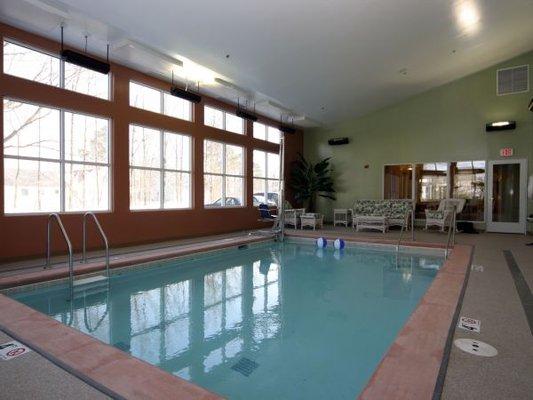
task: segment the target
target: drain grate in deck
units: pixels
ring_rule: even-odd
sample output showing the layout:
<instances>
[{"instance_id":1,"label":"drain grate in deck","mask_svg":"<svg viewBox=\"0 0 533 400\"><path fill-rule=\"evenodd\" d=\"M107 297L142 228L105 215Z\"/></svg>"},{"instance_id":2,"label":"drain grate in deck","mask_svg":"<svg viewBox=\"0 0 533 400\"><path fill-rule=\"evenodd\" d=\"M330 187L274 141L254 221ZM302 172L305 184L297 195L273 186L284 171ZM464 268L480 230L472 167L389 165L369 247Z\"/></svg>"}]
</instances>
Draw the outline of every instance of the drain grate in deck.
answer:
<instances>
[{"instance_id":1,"label":"drain grate in deck","mask_svg":"<svg viewBox=\"0 0 533 400\"><path fill-rule=\"evenodd\" d=\"M242 374L247 377L260 365L254 361L247 358L243 357L235 364L230 368Z\"/></svg>"}]
</instances>

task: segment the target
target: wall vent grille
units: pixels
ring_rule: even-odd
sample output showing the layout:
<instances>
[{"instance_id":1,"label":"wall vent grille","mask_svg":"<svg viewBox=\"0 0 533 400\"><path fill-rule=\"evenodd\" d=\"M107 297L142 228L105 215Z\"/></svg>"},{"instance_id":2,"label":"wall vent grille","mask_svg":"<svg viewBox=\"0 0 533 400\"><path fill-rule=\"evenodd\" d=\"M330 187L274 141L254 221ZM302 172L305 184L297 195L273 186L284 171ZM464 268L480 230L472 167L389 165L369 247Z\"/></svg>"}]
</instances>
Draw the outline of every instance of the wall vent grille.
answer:
<instances>
[{"instance_id":1,"label":"wall vent grille","mask_svg":"<svg viewBox=\"0 0 533 400\"><path fill-rule=\"evenodd\" d=\"M529 91L529 65L527 65L514 67L497 70L497 95L504 95L522 93Z\"/></svg>"}]
</instances>

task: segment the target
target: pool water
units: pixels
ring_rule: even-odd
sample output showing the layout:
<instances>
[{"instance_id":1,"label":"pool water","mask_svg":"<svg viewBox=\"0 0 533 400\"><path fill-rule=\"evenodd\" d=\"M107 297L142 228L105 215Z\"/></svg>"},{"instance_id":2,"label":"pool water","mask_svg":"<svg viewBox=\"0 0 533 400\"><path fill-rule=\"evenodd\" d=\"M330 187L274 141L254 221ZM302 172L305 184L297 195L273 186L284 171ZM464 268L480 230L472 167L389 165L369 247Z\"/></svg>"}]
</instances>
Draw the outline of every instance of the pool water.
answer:
<instances>
[{"instance_id":1,"label":"pool water","mask_svg":"<svg viewBox=\"0 0 533 400\"><path fill-rule=\"evenodd\" d=\"M309 244L285 243L270 243L247 249L236 249L187 261L169 261L148 269L126 270L111 277L109 290L93 287L77 293L73 302L68 301L68 286L62 284L14 294L14 298L60 321L174 374L231 399L354 399L362 390L383 356L433 280L443 259L439 257L401 254L362 247L349 248L342 251L320 250Z\"/></svg>"}]
</instances>

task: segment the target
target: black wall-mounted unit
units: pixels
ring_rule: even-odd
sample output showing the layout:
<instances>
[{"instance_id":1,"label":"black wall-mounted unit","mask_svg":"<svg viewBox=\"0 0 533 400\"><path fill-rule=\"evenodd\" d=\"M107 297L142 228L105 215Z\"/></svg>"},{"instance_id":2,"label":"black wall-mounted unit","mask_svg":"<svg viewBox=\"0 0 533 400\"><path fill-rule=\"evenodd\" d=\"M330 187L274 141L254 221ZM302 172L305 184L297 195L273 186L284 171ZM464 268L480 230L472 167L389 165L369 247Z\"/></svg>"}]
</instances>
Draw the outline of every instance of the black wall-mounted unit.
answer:
<instances>
[{"instance_id":1,"label":"black wall-mounted unit","mask_svg":"<svg viewBox=\"0 0 533 400\"><path fill-rule=\"evenodd\" d=\"M516 129L516 122L514 121L500 121L496 122L488 123L486 125L486 132L512 130Z\"/></svg>"},{"instance_id":2,"label":"black wall-mounted unit","mask_svg":"<svg viewBox=\"0 0 533 400\"><path fill-rule=\"evenodd\" d=\"M179 88L180 87L171 87L170 94L176 97L178 97L189 101L194 103L198 103L201 101L201 97L199 94Z\"/></svg>"},{"instance_id":3,"label":"black wall-mounted unit","mask_svg":"<svg viewBox=\"0 0 533 400\"><path fill-rule=\"evenodd\" d=\"M110 71L110 64L106 62L101 61L86 55L72 50L61 50L61 59L67 62L104 74L108 74Z\"/></svg>"},{"instance_id":4,"label":"black wall-mounted unit","mask_svg":"<svg viewBox=\"0 0 533 400\"><path fill-rule=\"evenodd\" d=\"M254 122L258 120L258 118L257 116L242 109L238 108L236 112L236 115L239 117L249 120L254 121Z\"/></svg>"},{"instance_id":5,"label":"black wall-mounted unit","mask_svg":"<svg viewBox=\"0 0 533 400\"><path fill-rule=\"evenodd\" d=\"M344 145L349 143L349 138L345 137L340 137L342 138L332 138L328 140L328 144L331 145Z\"/></svg>"},{"instance_id":6,"label":"black wall-mounted unit","mask_svg":"<svg viewBox=\"0 0 533 400\"><path fill-rule=\"evenodd\" d=\"M294 134L296 133L296 129L294 127L282 125L278 128L284 133L290 134Z\"/></svg>"},{"instance_id":7,"label":"black wall-mounted unit","mask_svg":"<svg viewBox=\"0 0 533 400\"><path fill-rule=\"evenodd\" d=\"M533 98L532 98L528 106L529 111L532 111L533 113Z\"/></svg>"}]
</instances>

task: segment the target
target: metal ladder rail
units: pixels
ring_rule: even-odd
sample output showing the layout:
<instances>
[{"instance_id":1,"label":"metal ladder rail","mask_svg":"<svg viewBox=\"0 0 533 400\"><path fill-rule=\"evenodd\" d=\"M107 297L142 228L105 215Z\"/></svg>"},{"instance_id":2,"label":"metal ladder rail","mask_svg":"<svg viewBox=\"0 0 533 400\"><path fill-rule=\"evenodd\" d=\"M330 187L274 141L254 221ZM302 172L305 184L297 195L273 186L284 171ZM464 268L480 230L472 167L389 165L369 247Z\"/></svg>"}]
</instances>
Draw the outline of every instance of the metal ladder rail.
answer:
<instances>
[{"instance_id":1,"label":"metal ladder rail","mask_svg":"<svg viewBox=\"0 0 533 400\"><path fill-rule=\"evenodd\" d=\"M410 211L409 210L406 214L405 219L405 224L402 224L400 232L400 235L397 242L396 248L396 252L398 253L400 248L401 240L402 242L403 233L406 227L409 214L412 212ZM413 228L412 228L413 230L415 229Z\"/></svg>"},{"instance_id":2,"label":"metal ladder rail","mask_svg":"<svg viewBox=\"0 0 533 400\"><path fill-rule=\"evenodd\" d=\"M452 211L452 223L450 227L449 228L446 247L445 252L445 259L447 259L449 255L450 251L450 240L452 243L452 247L455 243L456 223L456 206L453 206Z\"/></svg>"},{"instance_id":3,"label":"metal ladder rail","mask_svg":"<svg viewBox=\"0 0 533 400\"><path fill-rule=\"evenodd\" d=\"M98 230L104 244L105 248L106 272L108 279L110 275L109 270L109 243L107 237L104 232L96 216L93 212L86 212L83 217L83 248L82 259L83 263L87 263L86 250L86 242L87 236L86 232L87 224L87 217L91 216Z\"/></svg>"},{"instance_id":4,"label":"metal ladder rail","mask_svg":"<svg viewBox=\"0 0 533 400\"><path fill-rule=\"evenodd\" d=\"M73 291L73 282L74 278L73 267L73 251L71 242L62 223L60 216L56 212L48 215L47 232L47 243L46 264L46 268L50 268L51 248L51 224L52 220L56 221L59 227L67 245L68 249L68 257L69 277L69 281L70 293L72 297Z\"/></svg>"}]
</instances>

